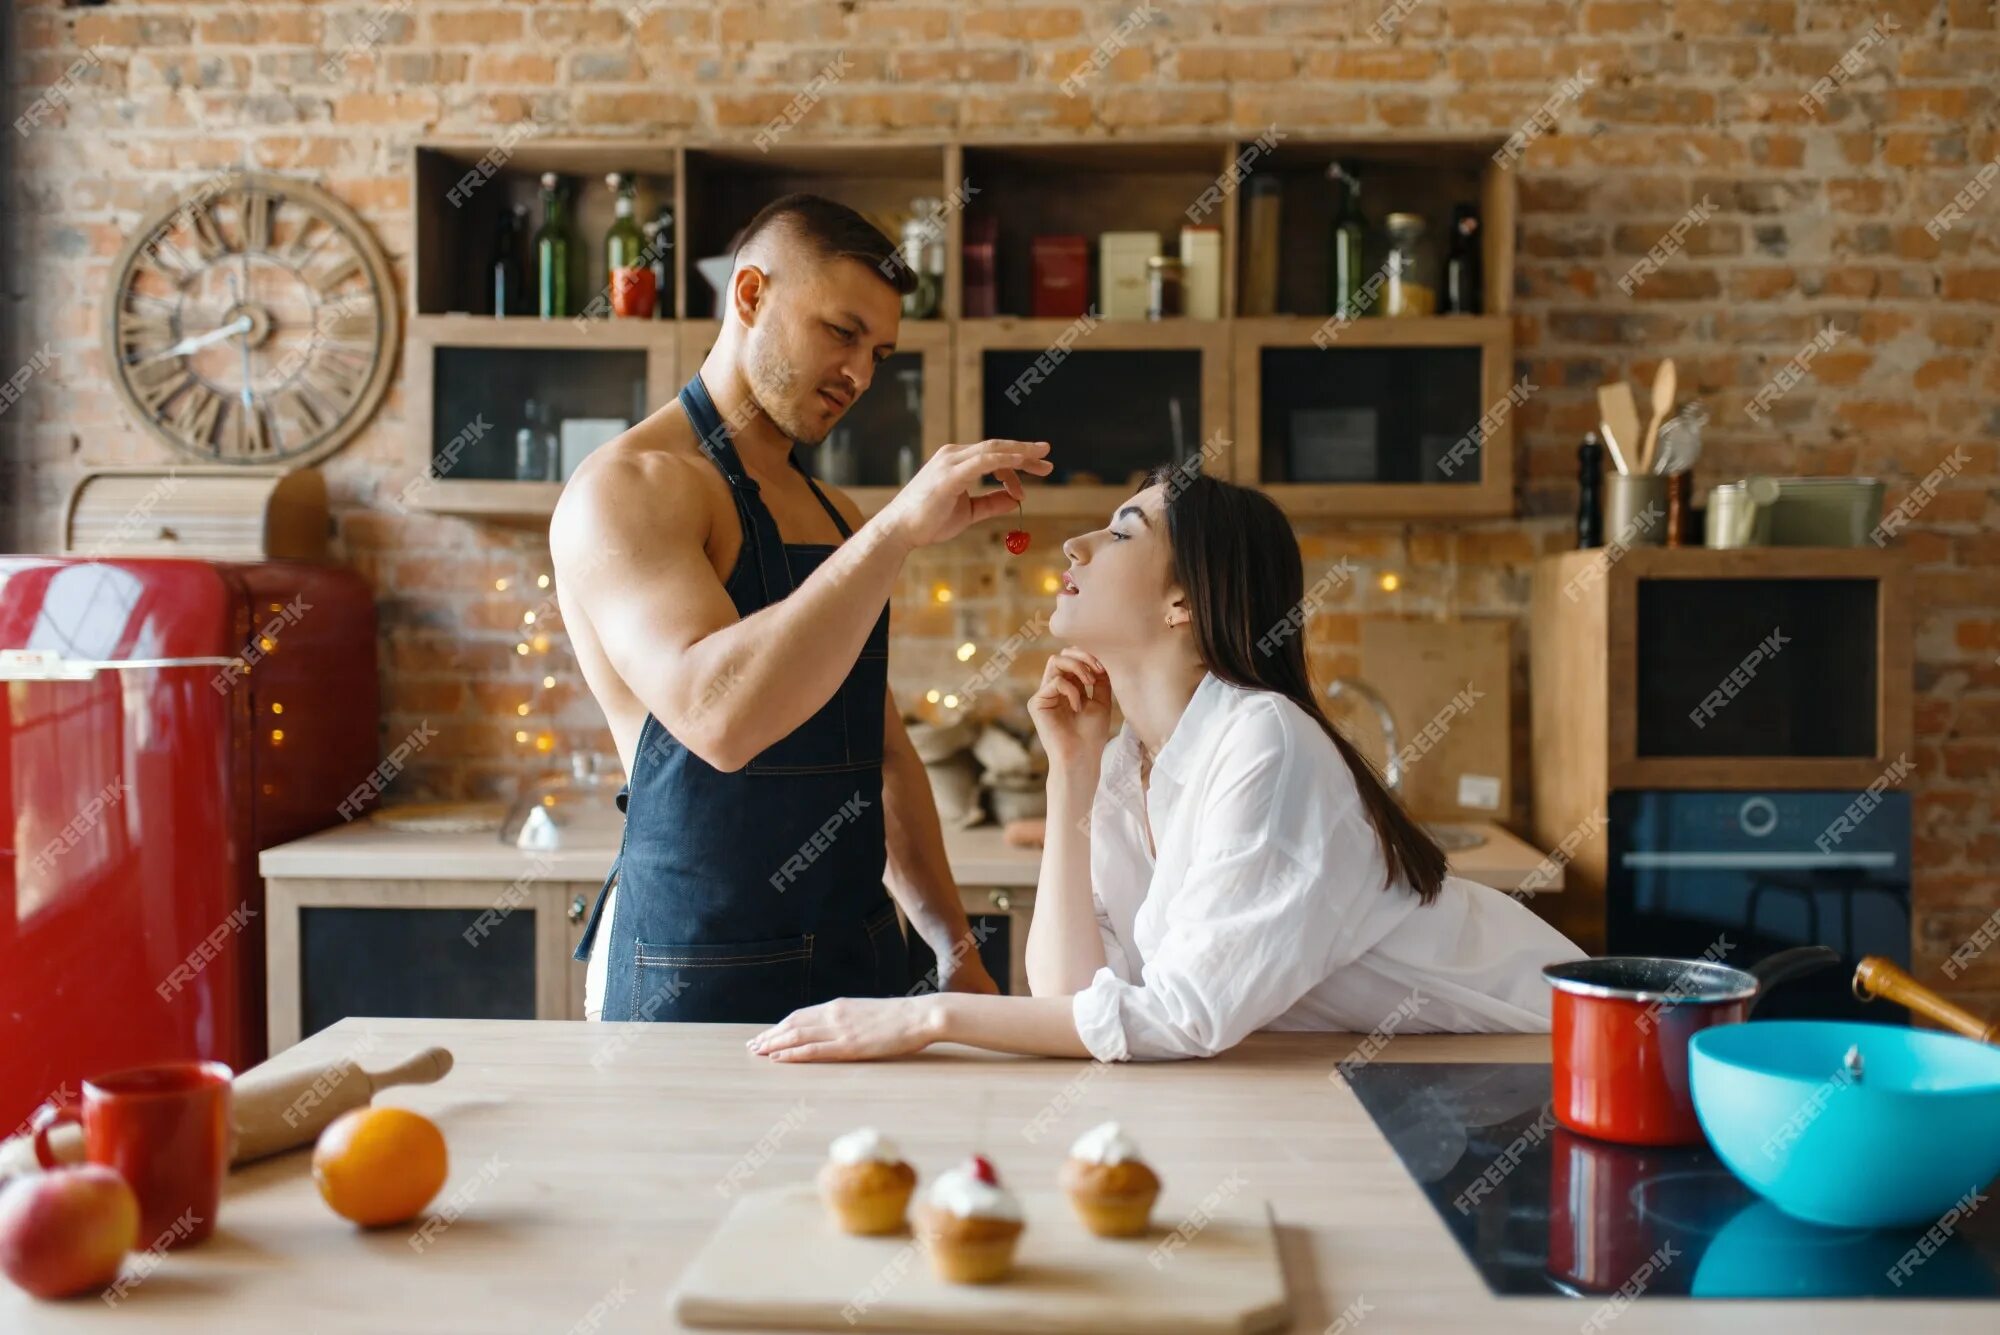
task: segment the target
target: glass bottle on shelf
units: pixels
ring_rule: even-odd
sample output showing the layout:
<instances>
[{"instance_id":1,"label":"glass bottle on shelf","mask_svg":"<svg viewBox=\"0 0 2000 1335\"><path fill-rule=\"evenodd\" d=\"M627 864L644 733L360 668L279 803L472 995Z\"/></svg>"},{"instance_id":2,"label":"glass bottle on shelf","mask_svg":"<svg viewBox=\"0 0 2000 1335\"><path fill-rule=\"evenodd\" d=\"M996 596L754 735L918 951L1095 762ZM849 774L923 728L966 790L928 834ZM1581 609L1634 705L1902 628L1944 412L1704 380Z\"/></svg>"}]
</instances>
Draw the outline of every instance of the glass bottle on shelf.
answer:
<instances>
[{"instance_id":1,"label":"glass bottle on shelf","mask_svg":"<svg viewBox=\"0 0 2000 1335\"><path fill-rule=\"evenodd\" d=\"M522 426L517 431L515 441L515 479L521 481L559 481L560 458L556 436L546 423L543 406L531 397L525 403Z\"/></svg>"},{"instance_id":2,"label":"glass bottle on shelf","mask_svg":"<svg viewBox=\"0 0 2000 1335\"><path fill-rule=\"evenodd\" d=\"M659 207L654 219L644 225L651 268L654 278L654 318L663 320L671 318L674 300L673 291L674 265L674 215L672 205L663 203Z\"/></svg>"},{"instance_id":3,"label":"glass bottle on shelf","mask_svg":"<svg viewBox=\"0 0 2000 1335\"><path fill-rule=\"evenodd\" d=\"M923 393L923 370L918 366L907 366L896 371L896 378L901 391L901 411L893 424L892 435L903 437L896 454L897 486L908 485L920 465L923 443L922 397Z\"/></svg>"},{"instance_id":4,"label":"glass bottle on shelf","mask_svg":"<svg viewBox=\"0 0 2000 1335\"><path fill-rule=\"evenodd\" d=\"M1479 213L1473 205L1461 204L1454 207L1452 230L1449 238L1441 309L1442 313L1476 315L1482 312L1483 290Z\"/></svg>"},{"instance_id":5,"label":"glass bottle on shelf","mask_svg":"<svg viewBox=\"0 0 2000 1335\"><path fill-rule=\"evenodd\" d=\"M1425 227L1423 218L1415 213L1398 212L1387 215L1386 226L1388 238L1382 306L1383 315L1394 317L1419 317L1435 313L1435 286L1424 281L1419 246Z\"/></svg>"},{"instance_id":6,"label":"glass bottle on shelf","mask_svg":"<svg viewBox=\"0 0 2000 1335\"><path fill-rule=\"evenodd\" d=\"M1334 181L1338 197L1331 238L1331 263L1329 271L1329 312L1335 316L1350 319L1366 314L1371 303L1366 294L1368 278L1365 268L1366 226L1359 205L1360 179L1352 165L1335 162L1328 168L1328 175Z\"/></svg>"},{"instance_id":7,"label":"glass bottle on shelf","mask_svg":"<svg viewBox=\"0 0 2000 1335\"><path fill-rule=\"evenodd\" d=\"M535 236L535 261L537 273L537 313L543 319L562 318L572 314L571 269L571 247L561 177L550 171L541 177L542 222Z\"/></svg>"},{"instance_id":8,"label":"glass bottle on shelf","mask_svg":"<svg viewBox=\"0 0 2000 1335\"><path fill-rule=\"evenodd\" d=\"M497 318L523 314L527 307L522 265L521 250L526 231L526 207L517 205L498 213L488 261L487 313Z\"/></svg>"},{"instance_id":9,"label":"glass bottle on shelf","mask_svg":"<svg viewBox=\"0 0 2000 1335\"><path fill-rule=\"evenodd\" d=\"M912 201L912 214L902 225L901 250L903 260L916 276L917 289L901 298L905 318L926 319L936 314L941 296L944 265L944 223L942 215L942 201L934 197L918 197Z\"/></svg>"},{"instance_id":10,"label":"glass bottle on shelf","mask_svg":"<svg viewBox=\"0 0 2000 1335\"><path fill-rule=\"evenodd\" d=\"M606 233L605 252L609 303L613 318L651 318L655 304L655 277L646 252L645 240L636 220L636 179L628 173L612 173L605 179L616 196L614 219Z\"/></svg>"},{"instance_id":11,"label":"glass bottle on shelf","mask_svg":"<svg viewBox=\"0 0 2000 1335\"><path fill-rule=\"evenodd\" d=\"M1185 313L1185 265L1178 257L1154 256L1147 261L1148 289L1147 319L1156 320L1182 317Z\"/></svg>"}]
</instances>

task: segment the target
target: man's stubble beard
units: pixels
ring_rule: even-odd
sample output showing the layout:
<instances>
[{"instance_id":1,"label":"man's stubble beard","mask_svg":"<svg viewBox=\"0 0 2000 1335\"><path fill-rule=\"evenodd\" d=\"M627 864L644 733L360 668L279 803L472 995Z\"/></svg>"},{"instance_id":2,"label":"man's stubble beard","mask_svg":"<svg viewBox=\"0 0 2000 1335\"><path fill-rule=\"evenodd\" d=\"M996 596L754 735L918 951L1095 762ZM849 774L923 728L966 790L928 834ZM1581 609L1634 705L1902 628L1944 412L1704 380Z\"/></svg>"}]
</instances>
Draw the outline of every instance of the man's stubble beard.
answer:
<instances>
[{"instance_id":1,"label":"man's stubble beard","mask_svg":"<svg viewBox=\"0 0 2000 1335\"><path fill-rule=\"evenodd\" d=\"M791 407L800 376L796 368L782 352L772 348L764 341L752 340L745 350L746 376L752 396L758 407L789 439L806 448L817 447L831 430L831 422L823 430L816 421L806 422L796 416Z\"/></svg>"}]
</instances>

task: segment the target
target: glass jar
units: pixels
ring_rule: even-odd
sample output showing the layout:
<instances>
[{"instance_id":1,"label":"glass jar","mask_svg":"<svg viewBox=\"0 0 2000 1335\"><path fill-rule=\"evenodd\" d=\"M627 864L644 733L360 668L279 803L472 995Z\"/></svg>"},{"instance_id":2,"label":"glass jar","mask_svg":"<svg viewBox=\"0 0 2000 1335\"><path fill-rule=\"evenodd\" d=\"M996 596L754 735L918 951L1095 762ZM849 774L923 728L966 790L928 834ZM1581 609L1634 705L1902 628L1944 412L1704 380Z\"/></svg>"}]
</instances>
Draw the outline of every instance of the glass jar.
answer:
<instances>
[{"instance_id":1,"label":"glass jar","mask_svg":"<svg viewBox=\"0 0 2000 1335\"><path fill-rule=\"evenodd\" d=\"M1182 317L1185 313L1185 264L1180 258L1168 256L1153 256L1147 260L1148 286L1148 320Z\"/></svg>"},{"instance_id":2,"label":"glass jar","mask_svg":"<svg viewBox=\"0 0 2000 1335\"><path fill-rule=\"evenodd\" d=\"M1424 219L1416 213L1389 213L1385 220L1388 244L1384 267L1385 283L1382 298L1382 313L1389 317L1416 317L1434 315L1436 306L1436 288L1421 268L1420 243L1425 230Z\"/></svg>"}]
</instances>

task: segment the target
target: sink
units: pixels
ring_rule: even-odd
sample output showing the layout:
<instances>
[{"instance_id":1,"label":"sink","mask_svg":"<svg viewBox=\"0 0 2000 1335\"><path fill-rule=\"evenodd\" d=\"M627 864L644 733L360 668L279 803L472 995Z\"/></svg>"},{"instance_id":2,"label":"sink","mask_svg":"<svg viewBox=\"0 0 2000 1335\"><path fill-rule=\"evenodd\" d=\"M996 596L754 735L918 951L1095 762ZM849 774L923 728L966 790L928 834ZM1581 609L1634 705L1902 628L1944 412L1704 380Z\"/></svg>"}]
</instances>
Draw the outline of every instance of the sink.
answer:
<instances>
[{"instance_id":1,"label":"sink","mask_svg":"<svg viewBox=\"0 0 2000 1335\"><path fill-rule=\"evenodd\" d=\"M1488 836L1477 828L1461 824L1449 823L1426 822L1423 827L1446 853L1479 847L1488 841Z\"/></svg>"}]
</instances>

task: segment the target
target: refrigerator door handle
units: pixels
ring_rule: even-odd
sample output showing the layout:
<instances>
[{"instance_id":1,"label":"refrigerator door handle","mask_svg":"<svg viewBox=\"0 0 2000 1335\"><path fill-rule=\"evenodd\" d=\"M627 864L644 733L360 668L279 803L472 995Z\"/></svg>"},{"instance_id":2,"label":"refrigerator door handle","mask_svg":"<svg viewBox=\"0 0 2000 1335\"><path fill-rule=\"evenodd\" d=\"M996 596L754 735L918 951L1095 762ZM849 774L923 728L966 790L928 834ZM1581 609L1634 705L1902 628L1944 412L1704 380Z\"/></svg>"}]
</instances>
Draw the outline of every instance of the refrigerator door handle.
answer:
<instances>
[{"instance_id":1,"label":"refrigerator door handle","mask_svg":"<svg viewBox=\"0 0 2000 1335\"><path fill-rule=\"evenodd\" d=\"M238 658L225 655L192 656L110 660L66 659L52 650L0 650L0 681L35 681L90 680L100 672L178 667L225 666L240 663Z\"/></svg>"}]
</instances>

